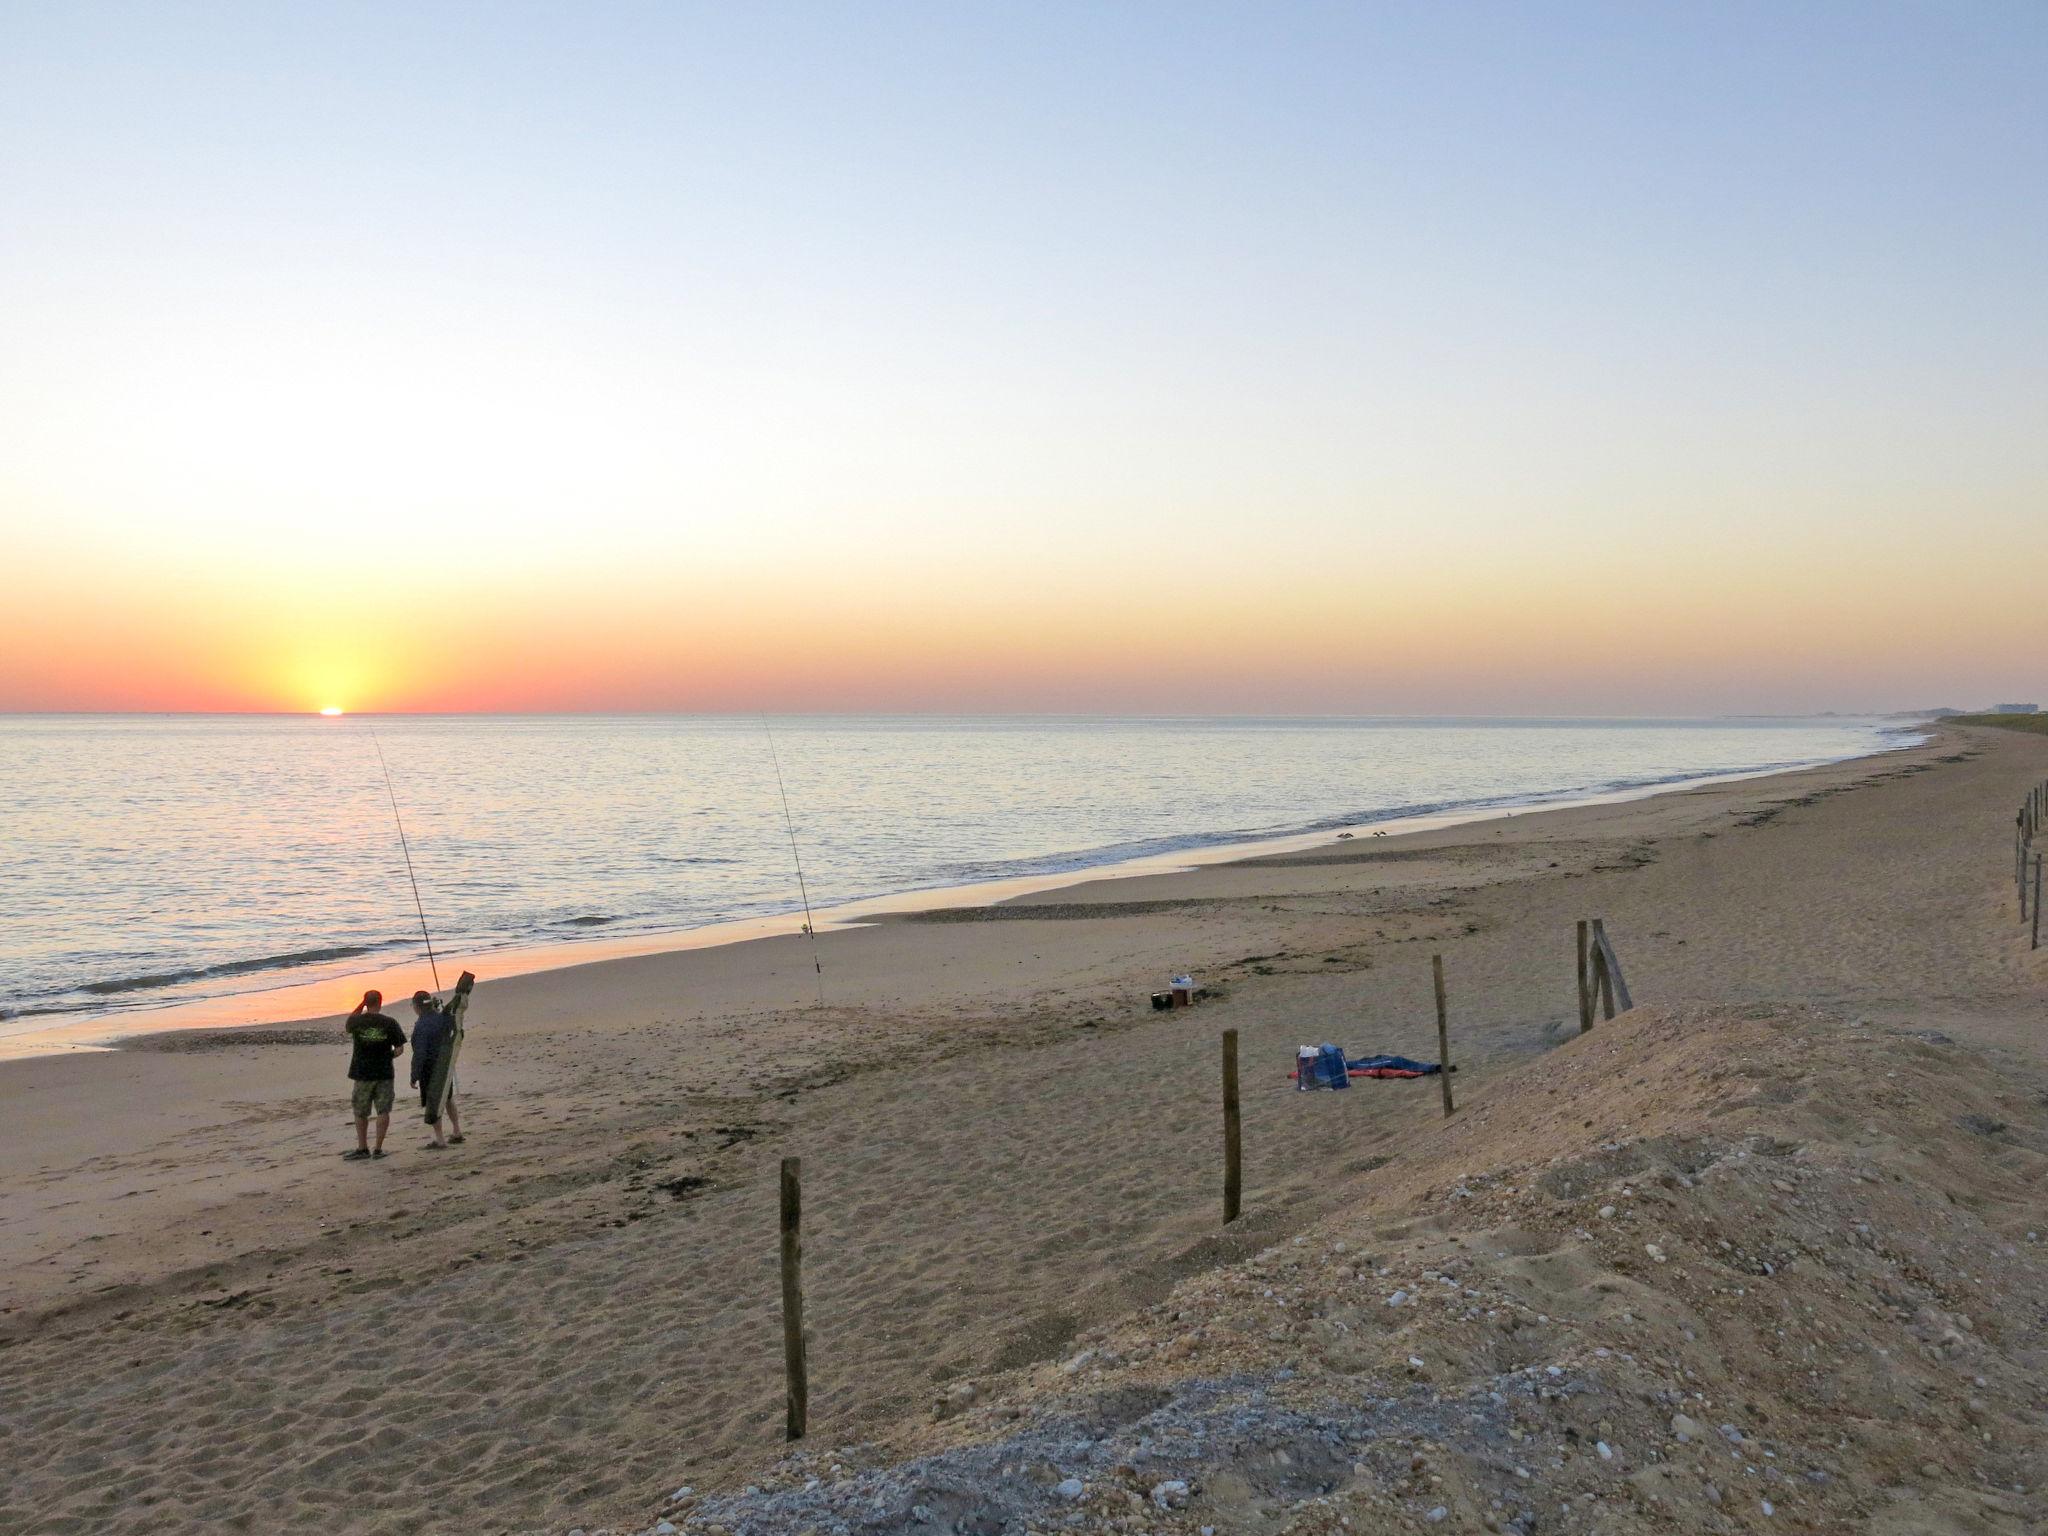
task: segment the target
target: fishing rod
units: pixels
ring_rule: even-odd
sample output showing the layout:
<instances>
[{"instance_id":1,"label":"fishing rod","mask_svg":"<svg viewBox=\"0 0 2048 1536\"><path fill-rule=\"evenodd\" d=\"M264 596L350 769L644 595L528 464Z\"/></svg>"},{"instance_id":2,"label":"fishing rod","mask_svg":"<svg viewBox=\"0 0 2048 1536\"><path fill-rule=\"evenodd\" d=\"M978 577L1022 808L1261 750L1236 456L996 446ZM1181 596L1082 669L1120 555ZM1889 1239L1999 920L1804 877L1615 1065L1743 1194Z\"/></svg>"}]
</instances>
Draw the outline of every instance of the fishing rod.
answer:
<instances>
[{"instance_id":1,"label":"fishing rod","mask_svg":"<svg viewBox=\"0 0 2048 1536\"><path fill-rule=\"evenodd\" d=\"M815 928L789 802L772 730L764 714L761 722L770 751L798 882L805 920L804 930L808 938L818 980L818 1004L822 1007L825 1001L822 979L822 965L817 948Z\"/></svg>"},{"instance_id":2,"label":"fishing rod","mask_svg":"<svg viewBox=\"0 0 2048 1536\"><path fill-rule=\"evenodd\" d=\"M401 843L405 863L433 977L436 994L441 990L433 947L409 850L409 842L406 835L387 761L373 727L365 720L364 725L369 733L382 770Z\"/></svg>"}]
</instances>

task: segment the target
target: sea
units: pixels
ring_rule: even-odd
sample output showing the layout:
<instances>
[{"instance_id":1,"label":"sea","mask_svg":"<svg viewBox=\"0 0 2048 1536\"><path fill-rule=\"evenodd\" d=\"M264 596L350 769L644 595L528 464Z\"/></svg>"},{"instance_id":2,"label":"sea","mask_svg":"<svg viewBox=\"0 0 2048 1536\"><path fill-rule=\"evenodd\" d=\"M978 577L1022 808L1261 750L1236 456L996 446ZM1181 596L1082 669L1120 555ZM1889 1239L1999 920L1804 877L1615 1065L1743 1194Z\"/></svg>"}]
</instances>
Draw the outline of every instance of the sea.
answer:
<instances>
[{"instance_id":1,"label":"sea","mask_svg":"<svg viewBox=\"0 0 2048 1536\"><path fill-rule=\"evenodd\" d=\"M1086 872L1299 834L1330 833L1449 813L1483 814L1845 759L1912 743L1920 729L1896 719L1568 719L541 716L166 716L0 715L0 1033L280 987L399 963L421 952L421 916L444 955L557 945L570 964L583 940L672 934L879 897Z\"/></svg>"}]
</instances>

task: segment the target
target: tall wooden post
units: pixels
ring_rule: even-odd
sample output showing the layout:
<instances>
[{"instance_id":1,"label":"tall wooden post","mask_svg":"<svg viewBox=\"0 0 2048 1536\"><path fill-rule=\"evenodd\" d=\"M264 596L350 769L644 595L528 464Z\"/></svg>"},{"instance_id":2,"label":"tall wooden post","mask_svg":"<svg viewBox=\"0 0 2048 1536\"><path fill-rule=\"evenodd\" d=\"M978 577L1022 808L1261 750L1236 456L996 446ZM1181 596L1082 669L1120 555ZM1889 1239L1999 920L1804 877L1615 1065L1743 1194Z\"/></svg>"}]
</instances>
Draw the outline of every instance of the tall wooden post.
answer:
<instances>
[{"instance_id":1,"label":"tall wooden post","mask_svg":"<svg viewBox=\"0 0 2048 1536\"><path fill-rule=\"evenodd\" d=\"M1633 1009L1633 999L1620 963L1611 941L1606 934L1603 920L1594 919L1591 926L1593 943L1601 958L1604 987L1611 1010L1617 1001L1620 1012ZM1615 1015L1610 1010L1608 1018Z\"/></svg>"},{"instance_id":2,"label":"tall wooden post","mask_svg":"<svg viewBox=\"0 0 2048 1536\"><path fill-rule=\"evenodd\" d=\"M2041 921L2042 875L2043 855L2037 853L2034 859L2033 882L2032 930L2030 948L2037 951L2040 946L2039 941Z\"/></svg>"},{"instance_id":3,"label":"tall wooden post","mask_svg":"<svg viewBox=\"0 0 2048 1536\"><path fill-rule=\"evenodd\" d=\"M1577 980L1580 1033L1588 1032L1593 1024L1593 1004L1589 966L1589 926L1587 920L1577 921Z\"/></svg>"},{"instance_id":4,"label":"tall wooden post","mask_svg":"<svg viewBox=\"0 0 2048 1536\"><path fill-rule=\"evenodd\" d=\"M1241 1124L1239 1095L1238 1031L1233 1028L1224 1031L1222 1037L1222 1072L1224 1156L1223 1222L1227 1224L1239 1218L1241 1203Z\"/></svg>"},{"instance_id":5,"label":"tall wooden post","mask_svg":"<svg viewBox=\"0 0 2048 1536\"><path fill-rule=\"evenodd\" d=\"M801 1276L801 1159L793 1157L782 1159L780 1175L780 1254L787 1399L786 1440L796 1441L806 1433L808 1398Z\"/></svg>"},{"instance_id":6,"label":"tall wooden post","mask_svg":"<svg viewBox=\"0 0 2048 1536\"><path fill-rule=\"evenodd\" d=\"M1617 1015L1617 995L1620 999L1620 1012L1633 1006L1620 972L1618 960L1604 931L1604 920L1594 919L1591 923L1591 937L1596 959L1596 970L1605 1020L1612 1021Z\"/></svg>"},{"instance_id":7,"label":"tall wooden post","mask_svg":"<svg viewBox=\"0 0 2048 1536\"><path fill-rule=\"evenodd\" d=\"M1455 1112L1451 1082L1451 1063L1448 1047L1446 994L1442 958L1439 953L1432 956L1433 976L1439 1046L1439 1076L1444 1114L1447 1119Z\"/></svg>"}]
</instances>

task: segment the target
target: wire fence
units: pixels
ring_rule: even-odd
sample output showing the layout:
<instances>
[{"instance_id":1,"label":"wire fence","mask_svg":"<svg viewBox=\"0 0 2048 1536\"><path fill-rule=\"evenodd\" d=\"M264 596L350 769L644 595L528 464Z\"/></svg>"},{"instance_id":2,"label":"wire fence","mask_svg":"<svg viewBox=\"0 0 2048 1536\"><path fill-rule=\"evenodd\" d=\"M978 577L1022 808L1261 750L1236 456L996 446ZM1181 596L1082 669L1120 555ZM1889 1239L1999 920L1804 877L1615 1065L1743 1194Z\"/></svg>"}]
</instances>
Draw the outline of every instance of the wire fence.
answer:
<instances>
[{"instance_id":1,"label":"wire fence","mask_svg":"<svg viewBox=\"0 0 2048 1536\"><path fill-rule=\"evenodd\" d=\"M2034 849L2035 837L2048 810L2048 781L2043 781L2030 789L2017 814L2014 849L2016 891L2021 922L2029 926L2030 950L2039 950L2040 943L2043 855Z\"/></svg>"},{"instance_id":2,"label":"wire fence","mask_svg":"<svg viewBox=\"0 0 2048 1536\"><path fill-rule=\"evenodd\" d=\"M779 1173L779 1217L781 1309L786 1389L785 1436L790 1442L803 1438L809 1427L808 1335L805 1324L802 1269L802 1162L795 1156L782 1158ZM1597 1014L1609 1022L1635 1005L1617 955L1601 918L1576 922L1576 961L1580 1035L1594 1029ZM1220 1041L1222 1129L1222 1223L1229 1226L1241 1214L1243 1130L1239 1099L1238 1029L1224 1029ZM1449 1006L1441 954L1431 956L1439 1057L1437 1068L1445 1120L1457 1113L1449 1076L1453 1071L1449 1034ZM1301 1088L1309 1087L1310 1061L1298 1061Z\"/></svg>"}]
</instances>

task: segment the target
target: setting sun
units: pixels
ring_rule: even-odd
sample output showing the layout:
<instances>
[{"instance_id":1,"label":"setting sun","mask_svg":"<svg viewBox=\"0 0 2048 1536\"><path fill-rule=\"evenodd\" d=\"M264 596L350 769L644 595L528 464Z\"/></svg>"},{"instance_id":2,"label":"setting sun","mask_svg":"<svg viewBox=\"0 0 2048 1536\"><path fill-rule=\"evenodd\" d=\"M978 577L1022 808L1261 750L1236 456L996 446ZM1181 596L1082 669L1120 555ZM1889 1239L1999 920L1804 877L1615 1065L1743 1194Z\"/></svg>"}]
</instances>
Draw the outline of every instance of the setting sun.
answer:
<instances>
[{"instance_id":1,"label":"setting sun","mask_svg":"<svg viewBox=\"0 0 2048 1536\"><path fill-rule=\"evenodd\" d=\"M340 716L345 712L338 706L331 705L322 708L319 712L322 716L329 717L336 717Z\"/></svg>"}]
</instances>

